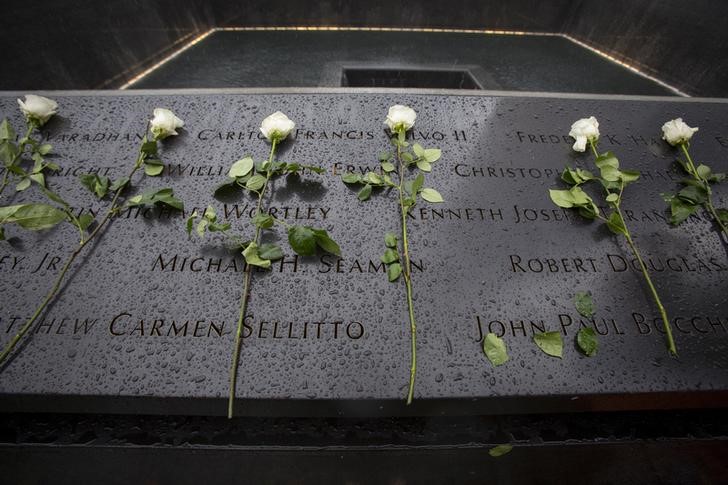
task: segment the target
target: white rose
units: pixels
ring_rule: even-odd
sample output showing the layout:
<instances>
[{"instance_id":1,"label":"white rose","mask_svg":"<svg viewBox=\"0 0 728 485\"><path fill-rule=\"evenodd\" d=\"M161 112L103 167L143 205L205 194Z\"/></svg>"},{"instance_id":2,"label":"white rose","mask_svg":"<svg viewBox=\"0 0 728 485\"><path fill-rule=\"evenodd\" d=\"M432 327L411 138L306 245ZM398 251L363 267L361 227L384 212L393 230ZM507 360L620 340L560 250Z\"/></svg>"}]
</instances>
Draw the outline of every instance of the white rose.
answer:
<instances>
[{"instance_id":1,"label":"white rose","mask_svg":"<svg viewBox=\"0 0 728 485\"><path fill-rule=\"evenodd\" d=\"M579 119L579 120L572 124L569 135L576 140L573 146L574 151L584 152L588 141L594 142L597 141L600 135L598 128L599 124L596 118L592 116L593 117Z\"/></svg>"},{"instance_id":2,"label":"white rose","mask_svg":"<svg viewBox=\"0 0 728 485\"><path fill-rule=\"evenodd\" d=\"M153 112L154 117L150 122L150 129L155 139L160 140L172 135L178 135L176 129L184 126L184 122L179 118L170 110L163 108L156 108Z\"/></svg>"},{"instance_id":3,"label":"white rose","mask_svg":"<svg viewBox=\"0 0 728 485\"><path fill-rule=\"evenodd\" d=\"M384 122L390 129L393 132L398 132L400 129L405 131L409 129L414 125L416 117L416 113L411 107L400 105L395 105L390 107L386 118Z\"/></svg>"},{"instance_id":4,"label":"white rose","mask_svg":"<svg viewBox=\"0 0 728 485\"><path fill-rule=\"evenodd\" d=\"M662 127L663 135L663 139L673 146L684 143L689 141L695 132L697 132L699 128L692 128L683 122L682 118L676 118L678 119L671 120L665 123Z\"/></svg>"},{"instance_id":5,"label":"white rose","mask_svg":"<svg viewBox=\"0 0 728 485\"><path fill-rule=\"evenodd\" d=\"M268 140L272 142L273 140L280 141L286 138L295 127L295 123L287 117L284 113L277 111L264 119L261 124L260 130Z\"/></svg>"},{"instance_id":6,"label":"white rose","mask_svg":"<svg viewBox=\"0 0 728 485\"><path fill-rule=\"evenodd\" d=\"M45 97L36 95L29 94L25 96L25 102L19 99L17 100L21 110L29 121L33 121L39 126L44 125L53 115L57 113L58 105L55 101Z\"/></svg>"}]
</instances>

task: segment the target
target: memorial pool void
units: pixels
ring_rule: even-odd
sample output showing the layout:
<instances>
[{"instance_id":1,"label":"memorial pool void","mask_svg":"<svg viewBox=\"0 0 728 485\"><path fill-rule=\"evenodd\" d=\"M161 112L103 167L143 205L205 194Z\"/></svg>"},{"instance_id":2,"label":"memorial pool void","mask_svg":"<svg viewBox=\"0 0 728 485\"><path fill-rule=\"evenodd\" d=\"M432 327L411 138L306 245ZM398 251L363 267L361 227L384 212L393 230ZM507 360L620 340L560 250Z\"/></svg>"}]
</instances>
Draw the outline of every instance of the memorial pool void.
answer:
<instances>
[{"instance_id":1,"label":"memorial pool void","mask_svg":"<svg viewBox=\"0 0 728 485\"><path fill-rule=\"evenodd\" d=\"M582 45L566 36L555 34L505 33L411 30L254 30L230 28L213 30L199 37L147 70L125 85L127 89L294 87L393 87L443 89L470 89L639 95L679 95L675 90L653 78L649 78Z\"/></svg>"}]
</instances>

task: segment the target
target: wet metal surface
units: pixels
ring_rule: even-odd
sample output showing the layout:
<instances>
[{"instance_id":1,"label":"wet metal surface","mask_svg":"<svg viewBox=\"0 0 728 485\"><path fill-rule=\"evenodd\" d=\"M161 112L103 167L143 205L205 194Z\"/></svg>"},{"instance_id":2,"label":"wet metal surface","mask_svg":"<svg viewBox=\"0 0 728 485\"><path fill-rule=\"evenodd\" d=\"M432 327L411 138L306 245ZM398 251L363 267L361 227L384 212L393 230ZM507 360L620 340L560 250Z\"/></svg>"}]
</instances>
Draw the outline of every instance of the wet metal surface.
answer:
<instances>
[{"instance_id":1,"label":"wet metal surface","mask_svg":"<svg viewBox=\"0 0 728 485\"><path fill-rule=\"evenodd\" d=\"M298 415L334 414L473 413L724 406L728 389L728 305L724 297L728 255L710 223L702 216L678 228L668 226L660 193L674 191L680 176L672 161L677 153L659 139L662 122L678 116L699 127L692 149L696 158L710 163L716 171L726 171L728 105L722 103L383 93L257 94L244 93L56 95L63 115L47 124L47 134L63 173L48 178L52 187L80 210L103 209L73 176L96 169L115 179L127 173L138 147L137 138L155 106L169 107L187 122L182 135L163 143L164 174L158 179L135 179L135 189L170 185L185 202L187 213L213 203L220 217L248 234L253 199L243 194L220 203L210 196L233 162L246 155L266 158L269 146L256 137L260 120L277 109L287 112L299 129L281 148L280 160L324 166L327 175L278 180L267 206L288 222L324 226L341 245L344 259L322 256L295 259L291 253L270 272L254 274L238 384L239 413ZM76 265L59 298L0 375L0 408L7 410L190 414L222 414L242 277L242 260L224 250L216 237L186 239L182 214L125 211ZM403 403L409 369L409 331L403 285L389 284L378 262L385 232L398 229L398 209L393 194L379 194L362 204L337 175L377 167L376 155L388 146L382 121L390 104L410 104L419 114L413 137L425 146L438 145L444 154L427 179L447 200L442 206L417 205L409 222L413 258L424 269L413 274L418 318L418 378L414 405L406 409ZM634 237L655 271L655 281L674 322L679 358L668 357L656 312L639 272L630 269L628 248L606 230L558 210L548 199L548 189L559 185L558 173L566 163L586 165L589 156L575 155L566 136L573 120L591 114L600 119L603 149L615 150L624 167L643 171L643 179L627 189L625 203ZM69 225L34 235L8 226L0 284L0 343L5 343L48 288L57 271L53 259L67 255L77 236ZM599 352L593 359L580 356L573 343L581 321L571 302L575 291L592 291L597 310L595 322L583 321L599 333ZM496 369L483 357L480 330L504 333L511 360ZM532 334L540 329L563 332L564 359L549 358L532 343ZM20 125L15 96L0 97L0 113ZM40 198L29 190L12 197L13 204ZM723 186L715 194L717 206L728 204Z\"/></svg>"}]
</instances>

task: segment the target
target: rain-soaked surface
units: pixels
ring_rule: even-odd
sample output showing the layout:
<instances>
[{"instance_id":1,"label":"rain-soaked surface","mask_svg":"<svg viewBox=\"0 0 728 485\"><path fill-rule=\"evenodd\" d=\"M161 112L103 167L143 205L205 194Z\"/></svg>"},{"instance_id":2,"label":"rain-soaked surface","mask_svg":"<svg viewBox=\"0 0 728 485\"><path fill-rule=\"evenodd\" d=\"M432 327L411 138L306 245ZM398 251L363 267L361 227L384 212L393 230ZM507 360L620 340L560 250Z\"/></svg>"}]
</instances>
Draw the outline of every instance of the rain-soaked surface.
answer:
<instances>
[{"instance_id":1,"label":"rain-soaked surface","mask_svg":"<svg viewBox=\"0 0 728 485\"><path fill-rule=\"evenodd\" d=\"M709 221L702 215L675 229L667 223L661 193L675 190L681 177L673 161L677 153L660 139L660 125L678 115L701 129L693 140L693 155L719 171L728 171L727 105L721 103L382 93L240 94L55 94L62 112L44 128L62 173L48 178L50 186L80 210L99 212L105 207L80 186L76 175L93 170L117 179L130 169L147 119L155 106L168 107L186 121L181 135L163 142L161 156L167 166L161 178L135 178L134 191L170 185L185 202L185 213L124 211L73 268L60 296L0 374L0 402L4 409L222 414L228 387L228 371L243 274L243 260L223 249L220 237L186 238L184 216L210 204L241 233L249 236L253 198L242 193L220 202L210 196L233 162L247 155L263 160L270 147L256 134L262 118L280 109L298 124L294 135L281 146L279 160L324 166L326 174L276 180L266 206L284 221L324 227L341 245L344 257L320 256L295 259L291 252L272 271L254 273L237 389L241 412L273 406L269 412L344 413L363 403L366 413L402 413L409 371L409 330L403 284L388 284L379 262L385 232L399 229L395 194L377 193L364 204L340 180L339 173L377 168L376 156L389 145L381 123L390 104L407 104L419 112L412 138L426 147L437 146L443 150L425 185L439 189L446 202L440 205L418 204L409 220L411 252L420 268L413 276L418 327L418 369L415 404L437 403L438 412L449 412L466 403L477 412L670 407L672 397L716 398L728 389L728 305L724 299L728 252ZM679 357L669 357L656 310L639 273L630 268L629 248L598 224L588 223L551 205L547 189L559 186L558 173L566 163L588 166L590 156L573 154L567 134L574 119L596 115L602 131L601 148L615 151L623 167L641 170L642 179L627 189L624 204L629 226L651 269L675 328ZM5 343L49 287L57 272L52 263L70 253L77 236L68 224L36 235L8 226L1 257L0 342ZM597 311L594 321L582 320L599 334L599 351L593 359L580 356L573 342L581 321L571 302L576 291L592 291ZM511 360L494 369L481 352L481 332L503 333ZM544 354L531 342L534 330L562 331L565 356L560 360ZM18 127L21 122L14 95L0 98L0 113ZM13 204L39 199L37 191L13 194ZM726 206L728 198L719 186L715 205Z\"/></svg>"}]
</instances>

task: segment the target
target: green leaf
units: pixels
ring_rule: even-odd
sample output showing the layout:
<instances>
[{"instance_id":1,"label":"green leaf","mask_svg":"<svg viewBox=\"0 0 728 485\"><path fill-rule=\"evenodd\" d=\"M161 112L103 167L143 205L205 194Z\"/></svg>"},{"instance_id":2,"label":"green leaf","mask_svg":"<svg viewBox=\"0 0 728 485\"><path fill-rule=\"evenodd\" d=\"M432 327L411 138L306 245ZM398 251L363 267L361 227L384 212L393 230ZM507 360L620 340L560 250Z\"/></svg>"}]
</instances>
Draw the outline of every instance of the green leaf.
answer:
<instances>
[{"instance_id":1,"label":"green leaf","mask_svg":"<svg viewBox=\"0 0 728 485\"><path fill-rule=\"evenodd\" d=\"M368 182L369 184L376 185L380 185L384 182L383 181L382 177L378 174L374 172L369 172L364 176L364 181Z\"/></svg>"},{"instance_id":2,"label":"green leaf","mask_svg":"<svg viewBox=\"0 0 728 485\"><path fill-rule=\"evenodd\" d=\"M109 185L109 190L114 193L120 189L125 187L129 184L130 180L128 177L122 177L112 182L110 186Z\"/></svg>"},{"instance_id":3,"label":"green leaf","mask_svg":"<svg viewBox=\"0 0 728 485\"><path fill-rule=\"evenodd\" d=\"M357 197L358 197L360 201L366 201L371 196L372 190L372 186L368 184L367 184L358 192Z\"/></svg>"},{"instance_id":4,"label":"green leaf","mask_svg":"<svg viewBox=\"0 0 728 485\"><path fill-rule=\"evenodd\" d=\"M674 225L678 225L687 219L688 217L696 212L700 206L683 200L674 196L670 202L671 218L670 222Z\"/></svg>"},{"instance_id":5,"label":"green leaf","mask_svg":"<svg viewBox=\"0 0 728 485\"><path fill-rule=\"evenodd\" d=\"M409 165L410 164L415 160L415 158L411 153L407 152L403 152L402 154L401 152L401 158L405 163Z\"/></svg>"},{"instance_id":6,"label":"green leaf","mask_svg":"<svg viewBox=\"0 0 728 485\"><path fill-rule=\"evenodd\" d=\"M30 175L29 174L29 179L34 182L43 187L45 187L45 178L43 174L41 173L34 173Z\"/></svg>"},{"instance_id":7,"label":"green leaf","mask_svg":"<svg viewBox=\"0 0 728 485\"><path fill-rule=\"evenodd\" d=\"M259 174L254 174L246 183L246 188L252 191L258 191L265 185L266 181L266 177Z\"/></svg>"},{"instance_id":8,"label":"green leaf","mask_svg":"<svg viewBox=\"0 0 728 485\"><path fill-rule=\"evenodd\" d=\"M325 230L321 229L312 229L315 236L316 244L323 250L334 255L341 256L341 250L339 246L328 234Z\"/></svg>"},{"instance_id":9,"label":"green leaf","mask_svg":"<svg viewBox=\"0 0 728 485\"><path fill-rule=\"evenodd\" d=\"M550 332L543 332L534 334L533 340L542 351L548 355L560 358L562 357L563 347L563 343L561 333L557 331Z\"/></svg>"},{"instance_id":10,"label":"green leaf","mask_svg":"<svg viewBox=\"0 0 728 485\"><path fill-rule=\"evenodd\" d=\"M505 342L503 340L493 333L488 333L483 340L483 350L486 356L495 367L503 364L509 359Z\"/></svg>"},{"instance_id":11,"label":"green leaf","mask_svg":"<svg viewBox=\"0 0 728 485\"><path fill-rule=\"evenodd\" d=\"M110 182L109 178L104 176L97 176L94 191L99 199L103 198L106 194L108 190Z\"/></svg>"},{"instance_id":12,"label":"green leaf","mask_svg":"<svg viewBox=\"0 0 728 485\"><path fill-rule=\"evenodd\" d=\"M42 190L45 195L51 200L68 209L70 209L70 208L65 200L63 200L60 196L48 189L44 187L43 186Z\"/></svg>"},{"instance_id":13,"label":"green leaf","mask_svg":"<svg viewBox=\"0 0 728 485\"><path fill-rule=\"evenodd\" d=\"M570 192L575 205L578 206L582 206L587 205L592 203L592 200L587 193L582 190L581 187L575 186L570 189Z\"/></svg>"},{"instance_id":14,"label":"green leaf","mask_svg":"<svg viewBox=\"0 0 728 485\"><path fill-rule=\"evenodd\" d=\"M349 173L342 175L342 181L347 184L355 184L360 183L362 182L362 178L360 175L352 173Z\"/></svg>"},{"instance_id":15,"label":"green leaf","mask_svg":"<svg viewBox=\"0 0 728 485\"><path fill-rule=\"evenodd\" d=\"M210 222L215 222L217 219L217 215L215 210L213 206L209 205L208 205L202 214L203 218L207 219Z\"/></svg>"},{"instance_id":16,"label":"green leaf","mask_svg":"<svg viewBox=\"0 0 728 485\"><path fill-rule=\"evenodd\" d=\"M175 197L174 197L172 188L164 188L162 189L148 191L140 195L132 197L128 200L128 206L131 207L155 204L156 205L165 205L178 210L183 210L183 202Z\"/></svg>"},{"instance_id":17,"label":"green leaf","mask_svg":"<svg viewBox=\"0 0 728 485\"><path fill-rule=\"evenodd\" d=\"M33 230L41 230L51 228L67 218L66 213L50 205L44 204L27 204L24 205L5 207L5 211L0 210L0 220L4 223L15 223L26 229Z\"/></svg>"},{"instance_id":18,"label":"green leaf","mask_svg":"<svg viewBox=\"0 0 728 485\"><path fill-rule=\"evenodd\" d=\"M565 190L549 189L549 195L552 201L558 206L564 208L571 208L575 205L573 196L570 190Z\"/></svg>"},{"instance_id":19,"label":"green leaf","mask_svg":"<svg viewBox=\"0 0 728 485\"><path fill-rule=\"evenodd\" d=\"M16 191L23 191L30 187L31 185L31 181L29 178L25 178L19 182L16 186Z\"/></svg>"},{"instance_id":20,"label":"green leaf","mask_svg":"<svg viewBox=\"0 0 728 485\"><path fill-rule=\"evenodd\" d=\"M104 176L100 177L97 173L91 173L85 174L79 176L81 183L100 199L104 197L108 191L110 182L108 178Z\"/></svg>"},{"instance_id":21,"label":"green leaf","mask_svg":"<svg viewBox=\"0 0 728 485\"><path fill-rule=\"evenodd\" d=\"M96 182L98 175L94 173L90 173L88 174L83 174L79 176L79 181L80 179L81 184L93 193L95 194Z\"/></svg>"},{"instance_id":22,"label":"green leaf","mask_svg":"<svg viewBox=\"0 0 728 485\"><path fill-rule=\"evenodd\" d=\"M615 169L619 169L619 162L615 155L611 152L607 152L603 154L600 154L597 158L595 162L598 168L602 169L605 167L611 167Z\"/></svg>"},{"instance_id":23,"label":"green leaf","mask_svg":"<svg viewBox=\"0 0 728 485\"><path fill-rule=\"evenodd\" d=\"M294 163L290 164L290 165L283 162L277 161L279 162L274 162L271 166L271 173L284 173L289 166L293 167L294 171L299 169L301 165Z\"/></svg>"},{"instance_id":24,"label":"green leaf","mask_svg":"<svg viewBox=\"0 0 728 485\"><path fill-rule=\"evenodd\" d=\"M232 178L242 177L250 173L254 167L254 162L252 158L248 157L237 161L233 164L229 170L228 176Z\"/></svg>"},{"instance_id":25,"label":"green leaf","mask_svg":"<svg viewBox=\"0 0 728 485\"><path fill-rule=\"evenodd\" d=\"M153 202L158 205L166 205L170 207L182 211L184 208L183 203L179 198L174 197L172 188L166 188L158 191L154 197L153 195Z\"/></svg>"},{"instance_id":26,"label":"green leaf","mask_svg":"<svg viewBox=\"0 0 728 485\"><path fill-rule=\"evenodd\" d=\"M702 186L694 185L690 185L680 190L677 196L682 199L690 202L694 204L700 204L704 203L707 199L708 195L706 189Z\"/></svg>"},{"instance_id":27,"label":"green leaf","mask_svg":"<svg viewBox=\"0 0 728 485\"><path fill-rule=\"evenodd\" d=\"M405 207L405 212L409 212L410 209L416 204L416 200L412 197L405 197L403 201L404 209Z\"/></svg>"},{"instance_id":28,"label":"green leaf","mask_svg":"<svg viewBox=\"0 0 728 485\"><path fill-rule=\"evenodd\" d=\"M259 256L263 259L272 261L277 260L283 258L283 252L281 248L277 245L272 243L264 243L259 248Z\"/></svg>"},{"instance_id":29,"label":"green leaf","mask_svg":"<svg viewBox=\"0 0 728 485\"><path fill-rule=\"evenodd\" d=\"M704 164L700 164L696 169L699 177L705 180L708 180L711 176L712 171L711 170L708 166Z\"/></svg>"},{"instance_id":30,"label":"green leaf","mask_svg":"<svg viewBox=\"0 0 728 485\"><path fill-rule=\"evenodd\" d=\"M0 141L0 160L7 166L14 159L17 152L17 148L12 142L8 141Z\"/></svg>"},{"instance_id":31,"label":"green leaf","mask_svg":"<svg viewBox=\"0 0 728 485\"><path fill-rule=\"evenodd\" d=\"M615 193L609 193L609 195L607 195L606 200L608 202L617 202L618 198L619 200L619 195Z\"/></svg>"},{"instance_id":32,"label":"green leaf","mask_svg":"<svg viewBox=\"0 0 728 485\"><path fill-rule=\"evenodd\" d=\"M91 214L85 213L78 217L79 228L82 230L86 230L91 224L94 220L94 218Z\"/></svg>"},{"instance_id":33,"label":"green leaf","mask_svg":"<svg viewBox=\"0 0 728 485\"><path fill-rule=\"evenodd\" d=\"M417 157L424 157L425 150L423 148L420 144L416 143L412 145L412 149L414 153Z\"/></svg>"},{"instance_id":34,"label":"green leaf","mask_svg":"<svg viewBox=\"0 0 728 485\"><path fill-rule=\"evenodd\" d=\"M261 258L257 244L255 242L251 242L242 253L248 265L261 267L264 268L269 268L271 265L271 261L266 259Z\"/></svg>"},{"instance_id":35,"label":"green leaf","mask_svg":"<svg viewBox=\"0 0 728 485\"><path fill-rule=\"evenodd\" d=\"M43 144L38 147L37 151L42 155L46 155L51 152L52 148L52 145L48 144Z\"/></svg>"},{"instance_id":36,"label":"green leaf","mask_svg":"<svg viewBox=\"0 0 728 485\"><path fill-rule=\"evenodd\" d=\"M608 165L601 168L601 177L605 180L611 182L617 182L622 178L622 174L619 169L618 169Z\"/></svg>"},{"instance_id":37,"label":"green leaf","mask_svg":"<svg viewBox=\"0 0 728 485\"><path fill-rule=\"evenodd\" d=\"M315 254L317 242L316 236L312 228L304 226L293 226L288 229L288 240L291 247L297 254L304 256L309 256Z\"/></svg>"},{"instance_id":38,"label":"green leaf","mask_svg":"<svg viewBox=\"0 0 728 485\"><path fill-rule=\"evenodd\" d=\"M622 186L622 183L618 181L609 181L599 178L598 179L599 183L608 191L617 191L621 190Z\"/></svg>"},{"instance_id":39,"label":"green leaf","mask_svg":"<svg viewBox=\"0 0 728 485\"><path fill-rule=\"evenodd\" d=\"M718 217L724 224L728 224L728 209L720 208L719 208L715 210L718 216Z\"/></svg>"},{"instance_id":40,"label":"green leaf","mask_svg":"<svg viewBox=\"0 0 728 485\"><path fill-rule=\"evenodd\" d=\"M387 274L389 282L393 282L397 280L400 276L402 272L402 266L398 263L392 263L387 268Z\"/></svg>"},{"instance_id":41,"label":"green leaf","mask_svg":"<svg viewBox=\"0 0 728 485\"><path fill-rule=\"evenodd\" d=\"M433 203L440 203L445 202L439 192L434 189L430 188L424 188L421 192L422 198L427 201Z\"/></svg>"},{"instance_id":42,"label":"green leaf","mask_svg":"<svg viewBox=\"0 0 728 485\"><path fill-rule=\"evenodd\" d=\"M326 169L323 168L323 167L307 165L302 165L302 167L307 169L319 175L326 173Z\"/></svg>"},{"instance_id":43,"label":"green leaf","mask_svg":"<svg viewBox=\"0 0 728 485\"><path fill-rule=\"evenodd\" d=\"M504 455L513 450L513 446L509 444L502 444L494 447L490 449L488 453L492 457L499 457Z\"/></svg>"},{"instance_id":44,"label":"green leaf","mask_svg":"<svg viewBox=\"0 0 728 485\"><path fill-rule=\"evenodd\" d=\"M591 357L596 354L598 346L598 342L596 333L593 329L588 327L584 327L579 330L577 334L577 343L579 348L586 356Z\"/></svg>"},{"instance_id":45,"label":"green leaf","mask_svg":"<svg viewBox=\"0 0 728 485\"><path fill-rule=\"evenodd\" d=\"M224 232L231 228L231 224L229 223L224 223L222 224L214 222L210 222L208 228L209 231L214 232Z\"/></svg>"},{"instance_id":46,"label":"green leaf","mask_svg":"<svg viewBox=\"0 0 728 485\"><path fill-rule=\"evenodd\" d=\"M432 148L430 149L425 149L423 155L426 161L431 164L439 160L441 156L441 150L436 148Z\"/></svg>"},{"instance_id":47,"label":"green leaf","mask_svg":"<svg viewBox=\"0 0 728 485\"><path fill-rule=\"evenodd\" d=\"M397 240L398 240L396 235L392 233L386 233L384 238L385 242L385 245L389 248L396 248L397 246Z\"/></svg>"},{"instance_id":48,"label":"green leaf","mask_svg":"<svg viewBox=\"0 0 728 485\"><path fill-rule=\"evenodd\" d=\"M399 255L397 251L393 249L389 248L385 250L385 252L381 257L381 261L386 264L390 264L399 260Z\"/></svg>"},{"instance_id":49,"label":"green leaf","mask_svg":"<svg viewBox=\"0 0 728 485\"><path fill-rule=\"evenodd\" d=\"M203 237L205 229L209 230L211 232L224 232L231 228L231 223L227 223L221 224L216 222L217 220L217 215L215 211L213 206L208 206L205 210L203 214L203 218L198 225L197 230L200 237Z\"/></svg>"},{"instance_id":50,"label":"green leaf","mask_svg":"<svg viewBox=\"0 0 728 485\"><path fill-rule=\"evenodd\" d=\"M15 140L16 136L15 132L10 124L7 119L3 119L3 120L0 124L0 140Z\"/></svg>"},{"instance_id":51,"label":"green leaf","mask_svg":"<svg viewBox=\"0 0 728 485\"><path fill-rule=\"evenodd\" d=\"M607 221L607 225L610 230L614 233L620 235L626 235L627 231L623 220L619 213L615 211L609 217Z\"/></svg>"},{"instance_id":52,"label":"green leaf","mask_svg":"<svg viewBox=\"0 0 728 485\"><path fill-rule=\"evenodd\" d=\"M198 216L197 210L195 209L191 215L187 218L186 223L186 231L189 237L190 234L191 235L195 220Z\"/></svg>"},{"instance_id":53,"label":"green leaf","mask_svg":"<svg viewBox=\"0 0 728 485\"><path fill-rule=\"evenodd\" d=\"M570 185L576 185L584 182L583 181L576 171L567 166L564 169L561 175L561 179L565 182Z\"/></svg>"},{"instance_id":54,"label":"green leaf","mask_svg":"<svg viewBox=\"0 0 728 485\"><path fill-rule=\"evenodd\" d=\"M395 165L390 162L386 161L381 163L381 166L384 171L390 173L395 171L396 170Z\"/></svg>"},{"instance_id":55,"label":"green leaf","mask_svg":"<svg viewBox=\"0 0 728 485\"><path fill-rule=\"evenodd\" d=\"M207 219L203 217L204 218L201 218L197 225L196 230L197 235L201 238L203 238L208 227L210 223L211 222Z\"/></svg>"},{"instance_id":56,"label":"green leaf","mask_svg":"<svg viewBox=\"0 0 728 485\"><path fill-rule=\"evenodd\" d=\"M262 213L258 213L255 217L252 218L252 222L258 227L263 229L267 229L271 228L274 224L274 219L271 215Z\"/></svg>"},{"instance_id":57,"label":"green leaf","mask_svg":"<svg viewBox=\"0 0 728 485\"><path fill-rule=\"evenodd\" d=\"M382 161L386 161L392 158L392 154L390 152L382 151L384 152L380 152L378 156L378 160Z\"/></svg>"},{"instance_id":58,"label":"green leaf","mask_svg":"<svg viewBox=\"0 0 728 485\"><path fill-rule=\"evenodd\" d=\"M148 156L153 156L157 154L157 142L154 140L149 141L145 136L143 142L141 148L142 153Z\"/></svg>"},{"instance_id":59,"label":"green leaf","mask_svg":"<svg viewBox=\"0 0 728 485\"><path fill-rule=\"evenodd\" d=\"M599 213L599 208L592 202L584 205L578 208L578 213L583 217L589 219L595 219Z\"/></svg>"},{"instance_id":60,"label":"green leaf","mask_svg":"<svg viewBox=\"0 0 728 485\"><path fill-rule=\"evenodd\" d=\"M23 205L14 205L12 206L8 206L0 207L0 224L8 222L12 217Z\"/></svg>"},{"instance_id":61,"label":"green leaf","mask_svg":"<svg viewBox=\"0 0 728 485\"><path fill-rule=\"evenodd\" d=\"M44 166L43 162L43 158L39 155L36 157L34 157L35 159L32 171L32 173L38 173L42 172Z\"/></svg>"},{"instance_id":62,"label":"green leaf","mask_svg":"<svg viewBox=\"0 0 728 485\"><path fill-rule=\"evenodd\" d=\"M416 164L419 169L425 172L430 172L431 170L431 164L425 160L421 160L416 163Z\"/></svg>"},{"instance_id":63,"label":"green leaf","mask_svg":"<svg viewBox=\"0 0 728 485\"><path fill-rule=\"evenodd\" d=\"M591 172L579 168L573 169L567 166L562 173L561 177L563 181L571 185L578 185L583 183L594 178L593 174Z\"/></svg>"},{"instance_id":64,"label":"green leaf","mask_svg":"<svg viewBox=\"0 0 728 485\"><path fill-rule=\"evenodd\" d=\"M412 180L405 180L403 184L403 187L406 193L410 195L413 194L413 187L414 181Z\"/></svg>"},{"instance_id":65,"label":"green leaf","mask_svg":"<svg viewBox=\"0 0 728 485\"><path fill-rule=\"evenodd\" d=\"M164 168L164 164L161 160L155 159L148 159L150 160L145 160L144 165L144 170L146 175L151 176L158 176L163 172Z\"/></svg>"},{"instance_id":66,"label":"green leaf","mask_svg":"<svg viewBox=\"0 0 728 485\"><path fill-rule=\"evenodd\" d=\"M586 292L579 292L575 294L574 301L575 307L579 313L583 316L588 318L594 316L594 310L592 297L590 293Z\"/></svg>"},{"instance_id":67,"label":"green leaf","mask_svg":"<svg viewBox=\"0 0 728 485\"><path fill-rule=\"evenodd\" d=\"M639 179L640 175L640 172L635 170L622 170L621 173L621 179L625 184L633 182Z\"/></svg>"},{"instance_id":68,"label":"green leaf","mask_svg":"<svg viewBox=\"0 0 728 485\"><path fill-rule=\"evenodd\" d=\"M410 194L411 195L413 196L417 194L423 186L424 184L425 179L423 174L419 173L415 178L412 183Z\"/></svg>"}]
</instances>

